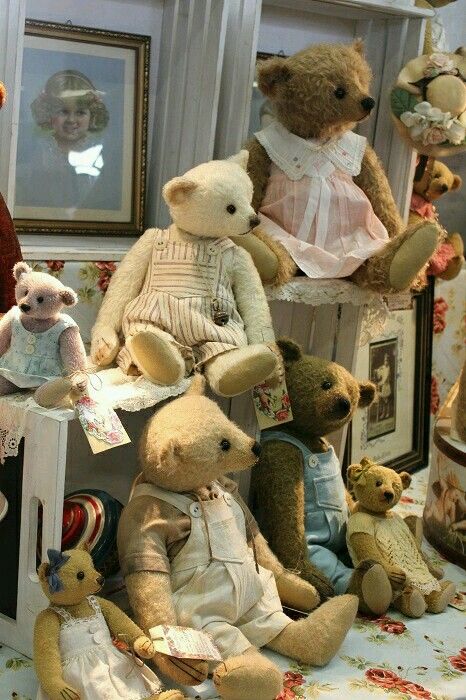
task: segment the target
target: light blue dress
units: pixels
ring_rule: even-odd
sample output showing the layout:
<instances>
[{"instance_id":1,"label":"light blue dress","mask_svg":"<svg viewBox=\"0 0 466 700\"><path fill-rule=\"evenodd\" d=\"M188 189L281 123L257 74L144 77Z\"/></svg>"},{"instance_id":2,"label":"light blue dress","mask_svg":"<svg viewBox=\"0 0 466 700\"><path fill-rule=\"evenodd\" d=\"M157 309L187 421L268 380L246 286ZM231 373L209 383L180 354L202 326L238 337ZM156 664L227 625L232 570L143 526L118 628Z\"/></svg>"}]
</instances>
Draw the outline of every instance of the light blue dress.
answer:
<instances>
[{"instance_id":1,"label":"light blue dress","mask_svg":"<svg viewBox=\"0 0 466 700\"><path fill-rule=\"evenodd\" d=\"M346 539L346 528L349 514L345 494L345 487L341 473L341 467L332 445L325 453L313 453L300 439L281 431L262 431L261 442L274 441L282 441L290 443L299 449L302 455L304 467L305 534L309 557L313 564L321 570L332 583L337 594L346 593L354 570L344 564L341 558L347 558Z\"/></svg>"},{"instance_id":2,"label":"light blue dress","mask_svg":"<svg viewBox=\"0 0 466 700\"><path fill-rule=\"evenodd\" d=\"M28 388L37 387L54 378L63 376L64 368L60 353L59 339L62 332L66 329L77 325L69 315L62 314L56 324L46 331L36 333L26 330L21 321L21 311L16 305L8 313L6 317L11 321L11 340L10 347L0 359L0 374L20 388Z\"/></svg>"}]
</instances>

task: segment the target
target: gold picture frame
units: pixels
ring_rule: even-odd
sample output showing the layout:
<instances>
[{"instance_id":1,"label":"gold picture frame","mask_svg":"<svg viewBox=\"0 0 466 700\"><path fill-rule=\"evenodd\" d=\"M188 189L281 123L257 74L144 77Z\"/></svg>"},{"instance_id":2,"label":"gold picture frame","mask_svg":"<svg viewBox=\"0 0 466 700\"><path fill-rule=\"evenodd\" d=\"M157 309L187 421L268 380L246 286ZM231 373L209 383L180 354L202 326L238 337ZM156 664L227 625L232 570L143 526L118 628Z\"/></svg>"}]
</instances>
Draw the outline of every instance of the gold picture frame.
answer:
<instances>
[{"instance_id":1,"label":"gold picture frame","mask_svg":"<svg viewBox=\"0 0 466 700\"><path fill-rule=\"evenodd\" d=\"M113 235L140 235L144 229L150 42L150 36L125 33L72 25L38 21L27 19L25 29L15 188L14 222L18 231L36 234Z\"/></svg>"}]
</instances>

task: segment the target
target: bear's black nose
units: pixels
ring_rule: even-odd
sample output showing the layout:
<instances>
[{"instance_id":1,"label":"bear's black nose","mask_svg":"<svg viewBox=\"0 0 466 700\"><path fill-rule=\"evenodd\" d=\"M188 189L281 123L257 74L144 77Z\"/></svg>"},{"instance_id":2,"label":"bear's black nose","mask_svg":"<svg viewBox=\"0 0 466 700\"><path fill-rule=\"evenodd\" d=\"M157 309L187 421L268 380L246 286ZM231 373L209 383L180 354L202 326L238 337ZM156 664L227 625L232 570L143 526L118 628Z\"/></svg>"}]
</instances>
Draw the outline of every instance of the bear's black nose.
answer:
<instances>
[{"instance_id":1,"label":"bear's black nose","mask_svg":"<svg viewBox=\"0 0 466 700\"><path fill-rule=\"evenodd\" d=\"M392 492L385 491L384 494L385 499L390 502L393 499L394 495Z\"/></svg>"},{"instance_id":2,"label":"bear's black nose","mask_svg":"<svg viewBox=\"0 0 466 700\"><path fill-rule=\"evenodd\" d=\"M21 311L26 312L27 312L30 310L31 306L25 303L24 303L20 305L20 307Z\"/></svg>"},{"instance_id":3,"label":"bear's black nose","mask_svg":"<svg viewBox=\"0 0 466 700\"><path fill-rule=\"evenodd\" d=\"M338 399L337 404L337 409L339 413L343 416L346 416L349 412L351 406L350 401L346 398L342 397Z\"/></svg>"},{"instance_id":4,"label":"bear's black nose","mask_svg":"<svg viewBox=\"0 0 466 700\"><path fill-rule=\"evenodd\" d=\"M105 580L103 576L101 575L97 577L97 582L99 585L103 585L103 584Z\"/></svg>"},{"instance_id":5,"label":"bear's black nose","mask_svg":"<svg viewBox=\"0 0 466 700\"><path fill-rule=\"evenodd\" d=\"M259 225L260 221L259 217L256 215L251 217L250 218L250 227L253 228L257 227Z\"/></svg>"},{"instance_id":6,"label":"bear's black nose","mask_svg":"<svg viewBox=\"0 0 466 700\"><path fill-rule=\"evenodd\" d=\"M364 110L368 111L369 112L372 110L375 105L375 100L371 97L366 97L361 100L361 104Z\"/></svg>"},{"instance_id":7,"label":"bear's black nose","mask_svg":"<svg viewBox=\"0 0 466 700\"><path fill-rule=\"evenodd\" d=\"M261 449L261 445L256 441L251 448L254 455L258 457L260 455Z\"/></svg>"},{"instance_id":8,"label":"bear's black nose","mask_svg":"<svg viewBox=\"0 0 466 700\"><path fill-rule=\"evenodd\" d=\"M442 192L444 192L448 191L448 186L446 184L442 184L441 189Z\"/></svg>"}]
</instances>

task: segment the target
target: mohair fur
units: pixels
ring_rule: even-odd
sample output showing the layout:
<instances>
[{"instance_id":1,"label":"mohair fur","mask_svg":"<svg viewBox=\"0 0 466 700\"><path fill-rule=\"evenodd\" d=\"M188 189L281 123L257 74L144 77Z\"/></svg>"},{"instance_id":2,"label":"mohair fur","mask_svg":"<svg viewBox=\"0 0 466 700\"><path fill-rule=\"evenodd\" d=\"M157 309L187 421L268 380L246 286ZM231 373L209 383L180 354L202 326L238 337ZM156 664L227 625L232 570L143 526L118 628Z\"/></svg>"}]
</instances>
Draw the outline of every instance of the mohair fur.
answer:
<instances>
[{"instance_id":1,"label":"mohair fur","mask_svg":"<svg viewBox=\"0 0 466 700\"><path fill-rule=\"evenodd\" d=\"M202 377L197 376L186 394L161 408L147 424L140 442L139 453L145 481L175 492L201 492L214 480L222 479L228 473L241 471L249 468L257 459L252 450L256 443L226 417L217 405L203 395L204 385ZM274 648L279 645L285 654L303 663L322 666L335 654L352 622L356 612L356 600L354 596L343 596L323 605L299 623L293 621L268 645ZM251 646L246 653L225 659L214 671L214 682L221 697L230 700L258 699L269 700L280 692L282 683L280 671ZM132 608L139 623L144 630L162 623L176 623L169 574L143 571L127 576L125 580ZM257 560L259 564L273 572L282 601L291 605L299 604L302 609L311 610L319 604L319 596L315 588L283 568L259 533L254 539ZM181 670L170 657L165 657L164 665L158 664L168 676L179 682L193 684L199 683L207 672L206 664L198 661L186 660ZM220 450L220 444L226 438L232 447L226 451Z\"/></svg>"},{"instance_id":2,"label":"mohair fur","mask_svg":"<svg viewBox=\"0 0 466 700\"><path fill-rule=\"evenodd\" d=\"M323 141L343 135L371 113L360 102L368 97L372 73L365 59L362 40L357 40L350 45L336 44L318 44L305 49L290 57L273 57L263 62L258 71L258 87L272 104L276 118L292 133L304 139L315 138ZM383 292L398 291L401 283L405 289L411 285L429 257L428 251L434 247L435 235L431 228L422 247L424 256L415 253L420 241L411 241L412 230L405 234L403 241L405 251L402 262L406 269L404 275L390 273L401 263L396 258L399 247L394 240L404 232L403 223L394 201L386 175L373 149L367 144L359 175L354 178L355 183L365 192L377 216L386 227L390 240L382 250L360 266L351 279L359 285ZM253 137L245 146L250 152L248 171L254 185L253 205L258 211L265 194L269 177L271 160L262 145ZM287 264L280 257L281 281L286 281L286 271L293 274L293 265ZM338 100L334 94L336 87L344 87L347 96ZM256 236L260 227L253 232Z\"/></svg>"},{"instance_id":3,"label":"mohair fur","mask_svg":"<svg viewBox=\"0 0 466 700\"><path fill-rule=\"evenodd\" d=\"M305 535L305 490L303 472L305 468L300 450L292 444L282 441L277 436L277 440L267 441L263 446L258 464L253 468L251 489L253 508L259 524L273 551L284 566L299 573L301 577L314 585L323 599L334 596L334 589L329 579L309 560ZM342 366L317 357L303 354L301 348L291 340L279 339L277 343L283 356L285 367L285 376L293 413L293 420L279 429L298 438L314 453L326 452L329 446L324 436L341 428L350 421L357 408L369 406L375 397L375 386L370 382L359 382ZM361 610L373 609L383 612L391 600L376 588L387 589L385 577L379 569L362 583L367 572L371 569L374 562L365 561L361 569L353 575L350 591L358 595ZM346 491L346 497L350 510L352 506L351 497ZM328 381L332 386L324 390L323 383ZM346 407L341 408L341 400L349 402ZM366 585L374 578L373 586Z\"/></svg>"},{"instance_id":4,"label":"mohair fur","mask_svg":"<svg viewBox=\"0 0 466 700\"><path fill-rule=\"evenodd\" d=\"M439 244L430 261L427 273L448 280L454 279L460 272L464 261L464 246L462 238L459 233L448 234L438 221L438 217L433 206L433 217L423 216L412 208L409 217L409 225L417 225L426 219L436 222L439 228ZM427 161L421 174L413 183L413 193L424 199L428 203L432 203L449 192L459 190L462 185L462 178L450 170L445 163L430 157Z\"/></svg>"},{"instance_id":5,"label":"mohair fur","mask_svg":"<svg viewBox=\"0 0 466 700\"><path fill-rule=\"evenodd\" d=\"M93 614L93 610L86 598L99 592L103 583L103 578L94 568L91 557L85 546L63 552L71 558L58 571L64 590L54 593L50 591L47 578L49 564L45 562L40 565L38 572L41 588L52 605L65 609L74 618L85 618ZM42 690L53 700L85 700L76 689L68 685L62 676L62 664L59 645L60 627L64 620L49 607L39 613L36 619L34 631L34 665ZM152 642L134 622L114 604L105 599L97 597L104 617L112 636L118 639L121 634L141 658L148 659L154 657L154 648ZM179 691L168 691L152 695L148 700L183 700L183 694ZM77 580L77 572L84 572L84 578Z\"/></svg>"},{"instance_id":6,"label":"mohair fur","mask_svg":"<svg viewBox=\"0 0 466 700\"><path fill-rule=\"evenodd\" d=\"M19 262L14 266L13 273L16 281L15 294L17 305L20 309L20 319L24 327L30 332L43 332L49 330L60 318L63 308L77 304L77 295L72 289L64 286L59 280L48 274L34 271L24 262ZM64 399L80 394L87 386L86 376L81 374L70 378L66 376L45 383L35 391L35 400L41 405L47 407L60 404ZM85 370L87 362L83 343L77 326L64 329L59 338L60 352L65 376ZM11 319L7 313L0 321L0 356L4 355L11 345ZM9 394L17 390L17 386L0 375L0 395ZM24 304L28 306L28 311L20 308Z\"/></svg>"},{"instance_id":7,"label":"mohair fur","mask_svg":"<svg viewBox=\"0 0 466 700\"><path fill-rule=\"evenodd\" d=\"M407 584L408 571L387 561L374 538L366 532L357 532L350 535L350 544L357 561L369 558L380 563L384 568L392 584L394 596L393 605L407 616L420 617L426 610L430 612L442 612L455 595L455 585L449 581L442 581L440 590L432 592L424 596L421 591ZM375 464L368 458L364 458L360 464L353 464L348 468L347 477L356 501L352 514L365 513L371 515L375 519L390 519L390 511L398 502L404 489L411 484L411 476L406 472L397 473L392 469ZM434 578L441 579L444 574L432 565L421 549L422 534L419 530L422 526L418 519L415 536L412 531L412 523L407 523L414 545L419 551L430 572Z\"/></svg>"},{"instance_id":8,"label":"mohair fur","mask_svg":"<svg viewBox=\"0 0 466 700\"><path fill-rule=\"evenodd\" d=\"M259 222L251 205L252 183L246 172L248 152L243 151L228 160L204 163L167 183L163 189L163 195L169 207L173 222L170 235L174 240L189 241L194 237L215 239L245 235ZM250 255L242 248L237 247L223 252L224 265L230 280L237 309L243 321L248 342L246 347L227 351L208 360L203 366L211 387L216 393L231 396L245 391L280 369L277 356L267 345L274 346L274 337L269 309L261 281ZM102 304L92 333L91 356L94 363L101 366L111 364L120 349L120 335L126 307L141 291L150 263L155 241L154 231L150 228L135 244L126 255L112 279ZM133 336L131 346L144 360L141 372L155 383L172 384L181 379L185 372L185 361L169 335L170 328L160 329L147 323L147 331ZM232 204L236 208L232 215L227 209Z\"/></svg>"}]
</instances>

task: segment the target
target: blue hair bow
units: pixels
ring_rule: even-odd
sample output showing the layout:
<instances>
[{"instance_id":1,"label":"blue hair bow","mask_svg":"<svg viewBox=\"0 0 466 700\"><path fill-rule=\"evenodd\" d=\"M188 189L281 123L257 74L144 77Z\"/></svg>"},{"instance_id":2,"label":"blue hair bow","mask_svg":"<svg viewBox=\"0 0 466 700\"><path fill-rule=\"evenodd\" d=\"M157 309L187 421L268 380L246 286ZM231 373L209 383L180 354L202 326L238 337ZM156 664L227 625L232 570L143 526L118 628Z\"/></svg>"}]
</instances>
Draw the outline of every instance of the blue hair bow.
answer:
<instances>
[{"instance_id":1,"label":"blue hair bow","mask_svg":"<svg viewBox=\"0 0 466 700\"><path fill-rule=\"evenodd\" d=\"M60 551L48 548L47 553L49 559L48 572L46 577L48 582L50 593L56 593L62 591L64 588L63 584L58 573L59 569L70 559L70 555L63 555Z\"/></svg>"}]
</instances>

